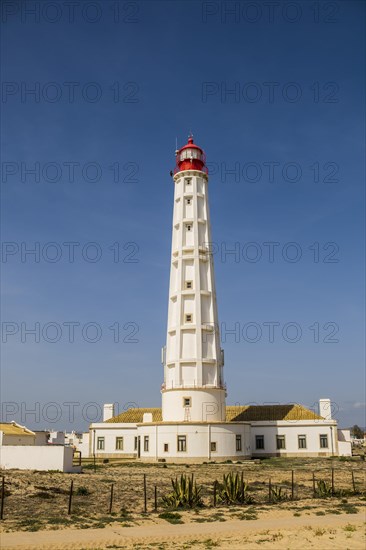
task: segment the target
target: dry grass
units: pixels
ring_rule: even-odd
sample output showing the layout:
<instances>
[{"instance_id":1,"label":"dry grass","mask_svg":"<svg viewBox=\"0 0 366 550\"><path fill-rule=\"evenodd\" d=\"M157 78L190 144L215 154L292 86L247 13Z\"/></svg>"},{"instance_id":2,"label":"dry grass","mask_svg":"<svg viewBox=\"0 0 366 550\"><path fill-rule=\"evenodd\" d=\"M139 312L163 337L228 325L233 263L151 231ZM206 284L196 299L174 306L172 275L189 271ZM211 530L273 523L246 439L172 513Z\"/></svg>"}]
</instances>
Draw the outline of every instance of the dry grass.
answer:
<instances>
[{"instance_id":1,"label":"dry grass","mask_svg":"<svg viewBox=\"0 0 366 550\"><path fill-rule=\"evenodd\" d=\"M174 518L180 522L218 522L232 519L251 520L266 516L276 510L286 510L293 516L358 513L366 504L365 489L362 484L365 477L365 462L361 460L317 459L281 459L266 459L258 463L214 464L187 465L130 463L112 463L100 465L95 473L88 465L81 474L64 474L56 472L19 471L15 470L5 472L6 490L3 529L7 531L21 530L57 529L69 526L80 528L103 527L112 523L127 526L160 521L157 516L165 511L158 498L158 513L154 513L154 485L158 486L158 497L172 490L170 480L183 473L194 474L197 483L203 485L202 494L206 507L200 510L183 511L180 518ZM255 504L248 506L222 507L213 508L213 483L215 479L221 480L224 473L229 471L243 472ZM335 489L342 492L333 498L313 499L312 472L316 471L316 478L331 482L331 467L335 468ZM289 499L275 504L268 503L268 478L275 484L283 487ZM143 473L147 473L148 499L148 514L144 514ZM69 487L74 479L74 492L71 516L67 514ZM295 474L295 500L291 501L291 469ZM109 514L110 487L114 483L113 513ZM358 492L354 495L352 486L351 467L354 471Z\"/></svg>"}]
</instances>

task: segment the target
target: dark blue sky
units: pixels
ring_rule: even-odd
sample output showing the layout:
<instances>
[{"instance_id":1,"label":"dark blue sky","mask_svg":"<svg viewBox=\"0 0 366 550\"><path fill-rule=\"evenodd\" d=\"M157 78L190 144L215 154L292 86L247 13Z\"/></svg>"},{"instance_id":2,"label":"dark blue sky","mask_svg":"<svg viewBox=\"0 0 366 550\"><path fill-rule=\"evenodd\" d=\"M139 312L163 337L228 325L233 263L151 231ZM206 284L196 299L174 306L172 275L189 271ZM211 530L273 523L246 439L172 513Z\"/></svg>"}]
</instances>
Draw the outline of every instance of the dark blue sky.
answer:
<instances>
[{"instance_id":1,"label":"dark blue sky","mask_svg":"<svg viewBox=\"0 0 366 550\"><path fill-rule=\"evenodd\" d=\"M7 421L13 417L36 428L51 427L53 415L60 417L55 427L86 428L84 417L96 418L90 403L118 402L121 409L130 401L142 406L159 406L162 375L160 348L165 344L173 190L169 172L174 166L175 138L183 146L191 129L196 142L205 149L210 169L210 198L219 309L230 403L300 402L311 407L320 397L331 397L341 425L364 424L364 73L365 4L361 1L317 2L243 2L156 1L128 2L80 2L72 15L63 2L27 2L25 7L40 6L34 15L19 2L4 2L2 38L2 148L3 326L2 387ZM67 402L75 402L75 422L69 422ZM40 333L35 336L25 331L33 327ZM36 409L36 415L25 414L25 409ZM73 339L69 322L75 323Z\"/></svg>"}]
</instances>

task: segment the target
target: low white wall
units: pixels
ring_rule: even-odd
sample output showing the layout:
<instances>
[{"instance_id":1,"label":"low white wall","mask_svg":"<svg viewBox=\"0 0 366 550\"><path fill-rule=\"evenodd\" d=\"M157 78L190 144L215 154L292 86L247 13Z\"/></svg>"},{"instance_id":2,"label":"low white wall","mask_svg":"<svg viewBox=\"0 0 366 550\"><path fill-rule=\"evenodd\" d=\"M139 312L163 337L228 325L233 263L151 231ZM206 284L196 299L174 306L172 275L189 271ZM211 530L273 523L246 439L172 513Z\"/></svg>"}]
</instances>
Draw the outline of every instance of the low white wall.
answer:
<instances>
[{"instance_id":1,"label":"low white wall","mask_svg":"<svg viewBox=\"0 0 366 550\"><path fill-rule=\"evenodd\" d=\"M37 470L47 471L50 470L59 470L63 472L74 473L80 472L80 467L73 467L73 449L67 447L51 445L33 446L11 446L7 445L1 447L0 454L0 464L1 468L6 469Z\"/></svg>"},{"instance_id":2,"label":"low white wall","mask_svg":"<svg viewBox=\"0 0 366 550\"><path fill-rule=\"evenodd\" d=\"M352 456L352 446L350 441L338 441L339 456Z\"/></svg>"}]
</instances>

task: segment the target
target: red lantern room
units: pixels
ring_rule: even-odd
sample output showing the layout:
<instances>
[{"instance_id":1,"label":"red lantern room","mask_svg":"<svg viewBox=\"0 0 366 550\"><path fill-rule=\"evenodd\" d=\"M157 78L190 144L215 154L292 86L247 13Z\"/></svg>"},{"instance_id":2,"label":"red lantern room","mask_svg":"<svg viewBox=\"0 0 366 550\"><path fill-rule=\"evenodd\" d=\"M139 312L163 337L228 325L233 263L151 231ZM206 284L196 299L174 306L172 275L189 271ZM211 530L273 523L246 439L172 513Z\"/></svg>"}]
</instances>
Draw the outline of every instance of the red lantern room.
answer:
<instances>
[{"instance_id":1,"label":"red lantern room","mask_svg":"<svg viewBox=\"0 0 366 550\"><path fill-rule=\"evenodd\" d=\"M196 170L201 171L208 174L208 170L205 164L206 158L204 151L201 148L194 144L192 134L188 138L188 143L180 149L176 151L176 166L174 170L174 174L181 171L186 170Z\"/></svg>"}]
</instances>

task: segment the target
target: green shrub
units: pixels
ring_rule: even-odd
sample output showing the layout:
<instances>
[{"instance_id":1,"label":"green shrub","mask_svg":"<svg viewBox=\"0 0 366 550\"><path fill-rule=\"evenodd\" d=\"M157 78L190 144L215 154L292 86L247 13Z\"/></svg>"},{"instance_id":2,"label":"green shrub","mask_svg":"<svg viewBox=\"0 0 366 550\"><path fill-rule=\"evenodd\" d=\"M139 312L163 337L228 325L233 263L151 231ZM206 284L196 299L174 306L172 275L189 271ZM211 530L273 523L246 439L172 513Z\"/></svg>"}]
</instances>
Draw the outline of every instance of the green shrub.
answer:
<instances>
[{"instance_id":1,"label":"green shrub","mask_svg":"<svg viewBox=\"0 0 366 550\"><path fill-rule=\"evenodd\" d=\"M203 506L203 502L200 495L202 488L194 482L193 475L189 477L183 473L179 478L171 479L173 492L162 498L163 504L167 507L175 509L178 508L194 508Z\"/></svg>"},{"instance_id":2,"label":"green shrub","mask_svg":"<svg viewBox=\"0 0 366 550\"><path fill-rule=\"evenodd\" d=\"M44 491L40 491L31 495L30 496L32 497L46 499L50 499L54 498L54 495Z\"/></svg>"},{"instance_id":3,"label":"green shrub","mask_svg":"<svg viewBox=\"0 0 366 550\"><path fill-rule=\"evenodd\" d=\"M327 482L323 480L318 480L320 481L317 481L316 495L320 498L327 498L332 496L332 489L331 485Z\"/></svg>"},{"instance_id":4,"label":"green shrub","mask_svg":"<svg viewBox=\"0 0 366 550\"><path fill-rule=\"evenodd\" d=\"M181 518L182 517L181 514L177 513L169 512L165 512L160 514L159 513L159 518L164 519L170 523L175 524L179 524L184 523Z\"/></svg>"},{"instance_id":5,"label":"green shrub","mask_svg":"<svg viewBox=\"0 0 366 550\"><path fill-rule=\"evenodd\" d=\"M243 477L243 473L240 478L238 473L231 472L228 474L223 476L223 484L218 483L218 502L221 503L230 505L235 504L249 504L253 502L253 498L248 494L248 485L244 482Z\"/></svg>"},{"instance_id":6,"label":"green shrub","mask_svg":"<svg viewBox=\"0 0 366 550\"><path fill-rule=\"evenodd\" d=\"M81 487L78 487L75 493L76 495L81 496L85 496L90 494L89 490L84 486L79 486Z\"/></svg>"},{"instance_id":7,"label":"green shrub","mask_svg":"<svg viewBox=\"0 0 366 550\"><path fill-rule=\"evenodd\" d=\"M289 497L287 492L281 487L276 485L272 485L274 486L271 486L271 501L275 502L279 502L283 501L288 500Z\"/></svg>"}]
</instances>

